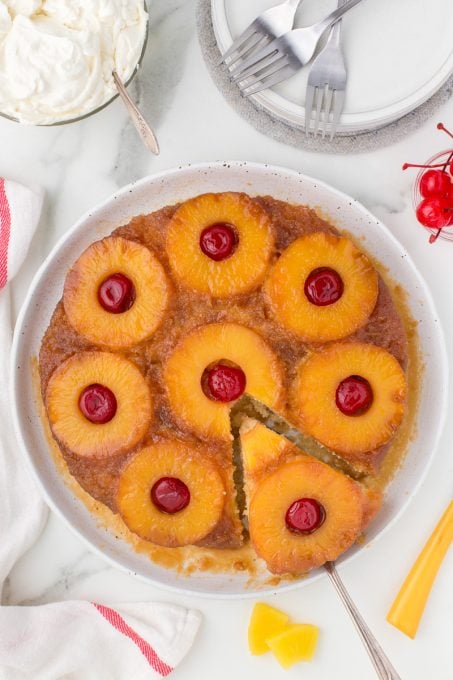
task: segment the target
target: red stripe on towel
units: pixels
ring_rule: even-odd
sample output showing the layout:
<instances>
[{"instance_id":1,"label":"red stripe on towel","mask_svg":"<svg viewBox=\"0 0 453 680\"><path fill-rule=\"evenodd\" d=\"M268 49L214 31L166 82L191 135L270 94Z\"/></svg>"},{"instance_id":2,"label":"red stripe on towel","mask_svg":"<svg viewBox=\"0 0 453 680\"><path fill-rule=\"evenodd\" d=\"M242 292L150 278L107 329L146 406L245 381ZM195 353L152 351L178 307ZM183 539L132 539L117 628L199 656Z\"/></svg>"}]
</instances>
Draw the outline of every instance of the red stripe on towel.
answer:
<instances>
[{"instance_id":1,"label":"red stripe on towel","mask_svg":"<svg viewBox=\"0 0 453 680\"><path fill-rule=\"evenodd\" d=\"M133 630L126 622L122 616L115 610L103 605L92 603L100 613L111 625L128 638L131 639L145 657L152 668L162 676L167 676L172 672L173 668L162 661L150 644Z\"/></svg>"},{"instance_id":2,"label":"red stripe on towel","mask_svg":"<svg viewBox=\"0 0 453 680\"><path fill-rule=\"evenodd\" d=\"M7 284L8 264L8 249L10 236L11 220L10 209L5 189L5 182L3 178L0 178L0 288L3 288Z\"/></svg>"}]
</instances>

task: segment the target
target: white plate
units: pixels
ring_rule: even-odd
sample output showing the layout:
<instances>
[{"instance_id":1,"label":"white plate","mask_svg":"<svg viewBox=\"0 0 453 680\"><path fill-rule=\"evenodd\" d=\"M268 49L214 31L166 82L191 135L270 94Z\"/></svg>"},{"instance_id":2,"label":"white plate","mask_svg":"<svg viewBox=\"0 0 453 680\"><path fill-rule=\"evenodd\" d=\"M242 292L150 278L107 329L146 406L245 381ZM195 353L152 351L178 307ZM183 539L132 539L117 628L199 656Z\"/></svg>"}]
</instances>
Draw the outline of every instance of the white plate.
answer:
<instances>
[{"instance_id":1,"label":"white plate","mask_svg":"<svg viewBox=\"0 0 453 680\"><path fill-rule=\"evenodd\" d=\"M449 0L366 0L347 13L343 20L342 41L348 72L347 94L339 132L351 134L375 129L401 117L423 103L439 89L453 71L453 3ZM277 0L211 0L213 26L219 48L222 53L251 21L265 9L278 4ZM295 126L304 126L305 116L304 108L306 84L310 66L307 66L289 80L275 87L252 96L253 100L275 117ZM298 10L295 26L310 25L337 7L336 0L304 0Z\"/></svg>"},{"instance_id":2,"label":"white plate","mask_svg":"<svg viewBox=\"0 0 453 680\"><path fill-rule=\"evenodd\" d=\"M406 252L384 225L353 199L322 183L291 170L277 167L241 162L198 164L163 172L126 187L82 217L55 247L36 274L18 319L13 342L11 394L14 425L19 443L50 506L67 521L70 527L94 549L115 564L160 586L215 597L242 597L292 589L316 579L323 571L318 570L299 582L270 588L261 582L252 589L246 587L247 575L195 574L185 577L155 565L145 556L134 552L130 546L102 527L66 486L52 460L38 411L31 370L31 358L38 355L41 340L55 306L62 294L64 278L69 268L84 249L93 241L106 235L138 214L154 211L166 205L209 191L245 191L252 195L269 194L280 200L322 207L324 213L330 214L334 223L363 239L364 246L388 269L410 296L411 313L419 322L420 348L425 366L418 427L403 467L388 490L383 509L367 533L367 541L374 540L404 509L424 478L438 441L446 408L446 378L448 370L444 341L429 291ZM357 545L338 561L349 560L363 549Z\"/></svg>"}]
</instances>

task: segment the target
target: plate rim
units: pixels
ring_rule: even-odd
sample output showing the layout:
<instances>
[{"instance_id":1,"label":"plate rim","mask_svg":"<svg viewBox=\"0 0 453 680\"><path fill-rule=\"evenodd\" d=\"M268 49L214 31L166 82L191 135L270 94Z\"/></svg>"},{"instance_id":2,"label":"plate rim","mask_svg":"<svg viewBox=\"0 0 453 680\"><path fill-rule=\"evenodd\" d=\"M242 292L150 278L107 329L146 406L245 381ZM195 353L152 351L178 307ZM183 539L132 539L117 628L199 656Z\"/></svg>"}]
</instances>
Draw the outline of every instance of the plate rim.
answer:
<instances>
[{"instance_id":1,"label":"plate rim","mask_svg":"<svg viewBox=\"0 0 453 680\"><path fill-rule=\"evenodd\" d=\"M437 70L434 78L428 80L403 101L408 102L396 112L390 109L398 105L400 101L377 110L363 123L363 113L342 114L343 121L339 123L337 129L338 133L350 135L373 131L391 123L403 117L423 104L439 90L453 73L453 46L450 55L442 65ZM305 129L305 108L284 97L273 90L265 90L247 98L252 101L260 108L265 110L268 114L287 124L298 128ZM229 47L233 39L230 32L226 14L225 0L210 0L212 27L217 45L221 53ZM436 85L432 85L434 81Z\"/></svg>"},{"instance_id":2,"label":"plate rim","mask_svg":"<svg viewBox=\"0 0 453 680\"><path fill-rule=\"evenodd\" d=\"M398 250L404 248L386 225L357 200L327 183L293 169L277 165L236 160L228 161L221 160L195 163L167 169L146 176L119 189L82 214L68 230L56 242L34 275L17 317L11 348L9 390L13 428L21 453L47 504L83 542L91 550L112 565L154 586L179 594L210 599L248 599L267 596L277 593L285 593L316 581L327 574L321 569L314 571L305 578L276 587L246 590L236 593L228 593L194 590L183 586L164 583L150 576L138 573L97 546L74 525L54 500L34 464L22 432L18 388L19 377L18 358L23 340L22 330L35 294L35 290L44 278L48 267L58 256L60 251L94 214L114 204L117 198L151 182L156 183L171 176L191 171L208 171L228 167L289 174L301 181L306 181L345 200L378 224L380 229ZM372 539L373 544L388 532L405 513L420 489L430 469L438 450L446 419L448 404L448 380L443 383L442 400L437 411L438 418L429 457L417 482L408 494L398 511L387 522ZM442 375L448 375L449 365L445 336L430 289L409 254L406 250L405 259L419 283L425 305L429 308L431 317L436 320L435 326L440 353L437 357L441 365ZM340 557L338 563L344 565L363 553L360 546L356 551Z\"/></svg>"}]
</instances>

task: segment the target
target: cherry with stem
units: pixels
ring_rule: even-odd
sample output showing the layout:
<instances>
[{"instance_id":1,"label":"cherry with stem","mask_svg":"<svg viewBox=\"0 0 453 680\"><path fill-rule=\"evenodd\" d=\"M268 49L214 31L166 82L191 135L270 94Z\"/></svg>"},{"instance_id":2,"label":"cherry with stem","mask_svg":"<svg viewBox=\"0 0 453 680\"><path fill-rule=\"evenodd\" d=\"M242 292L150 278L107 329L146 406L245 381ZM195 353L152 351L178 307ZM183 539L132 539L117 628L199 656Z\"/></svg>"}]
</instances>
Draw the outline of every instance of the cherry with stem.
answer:
<instances>
[{"instance_id":1,"label":"cherry with stem","mask_svg":"<svg viewBox=\"0 0 453 680\"><path fill-rule=\"evenodd\" d=\"M423 199L417 207L417 218L423 225L429 228L435 228L437 232L430 234L429 243L434 243L440 235L443 228L453 224L453 219L447 217L447 213L453 210L447 202L453 198L453 185L451 179L453 172L453 152L450 152L446 161L442 163L422 164L405 163L402 167L403 171L411 167L427 169L420 178L419 189ZM438 123L437 128L445 132L449 137L453 138L453 133L445 127L443 123Z\"/></svg>"}]
</instances>

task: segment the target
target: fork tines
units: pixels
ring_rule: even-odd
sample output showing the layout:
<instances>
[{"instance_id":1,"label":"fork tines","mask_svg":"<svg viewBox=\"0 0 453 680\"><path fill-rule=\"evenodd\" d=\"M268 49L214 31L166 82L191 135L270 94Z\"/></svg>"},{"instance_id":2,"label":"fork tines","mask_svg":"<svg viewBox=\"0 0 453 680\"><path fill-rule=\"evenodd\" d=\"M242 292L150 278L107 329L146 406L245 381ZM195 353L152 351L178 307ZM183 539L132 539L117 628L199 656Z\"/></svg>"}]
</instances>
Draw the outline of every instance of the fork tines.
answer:
<instances>
[{"instance_id":1,"label":"fork tines","mask_svg":"<svg viewBox=\"0 0 453 680\"><path fill-rule=\"evenodd\" d=\"M293 63L288 55L281 51L280 46L280 40L276 39L263 47L259 51L254 51L249 57L242 60L238 67L232 72L232 80L239 85L242 92L247 96L253 94L277 84L293 75L299 68Z\"/></svg>"},{"instance_id":2,"label":"fork tines","mask_svg":"<svg viewBox=\"0 0 453 680\"><path fill-rule=\"evenodd\" d=\"M237 38L219 60L218 65L224 62L226 63L229 69L232 69L239 60L247 56L253 49L253 51L262 46L271 39L261 33L257 29L256 21L253 21L248 28L244 30L242 34Z\"/></svg>"},{"instance_id":3,"label":"fork tines","mask_svg":"<svg viewBox=\"0 0 453 680\"><path fill-rule=\"evenodd\" d=\"M306 114L305 127L306 134L312 133L316 137L319 131L323 139L329 131L330 140L333 140L344 105L345 92L331 89L328 85L321 87L308 85L306 92L305 110Z\"/></svg>"},{"instance_id":4,"label":"fork tines","mask_svg":"<svg viewBox=\"0 0 453 680\"><path fill-rule=\"evenodd\" d=\"M271 7L262 13L234 40L232 44L222 56L218 63L225 62L229 69L233 71L239 60L248 58L276 38L284 34L292 29L294 22L294 18L298 7L302 0L285 0L278 5Z\"/></svg>"},{"instance_id":5,"label":"fork tines","mask_svg":"<svg viewBox=\"0 0 453 680\"><path fill-rule=\"evenodd\" d=\"M242 85L240 85L241 92L247 96L254 94L271 87L291 77L294 73L293 68L289 65L282 65L277 71L267 75L267 76L260 75L260 76L251 80L250 78Z\"/></svg>"},{"instance_id":6,"label":"fork tines","mask_svg":"<svg viewBox=\"0 0 453 680\"><path fill-rule=\"evenodd\" d=\"M241 63L234 69L233 79L236 81L241 80L251 73L256 74L259 70L272 63L282 56L276 44L278 40L275 40L257 50L255 50L247 57L241 59Z\"/></svg>"}]
</instances>

